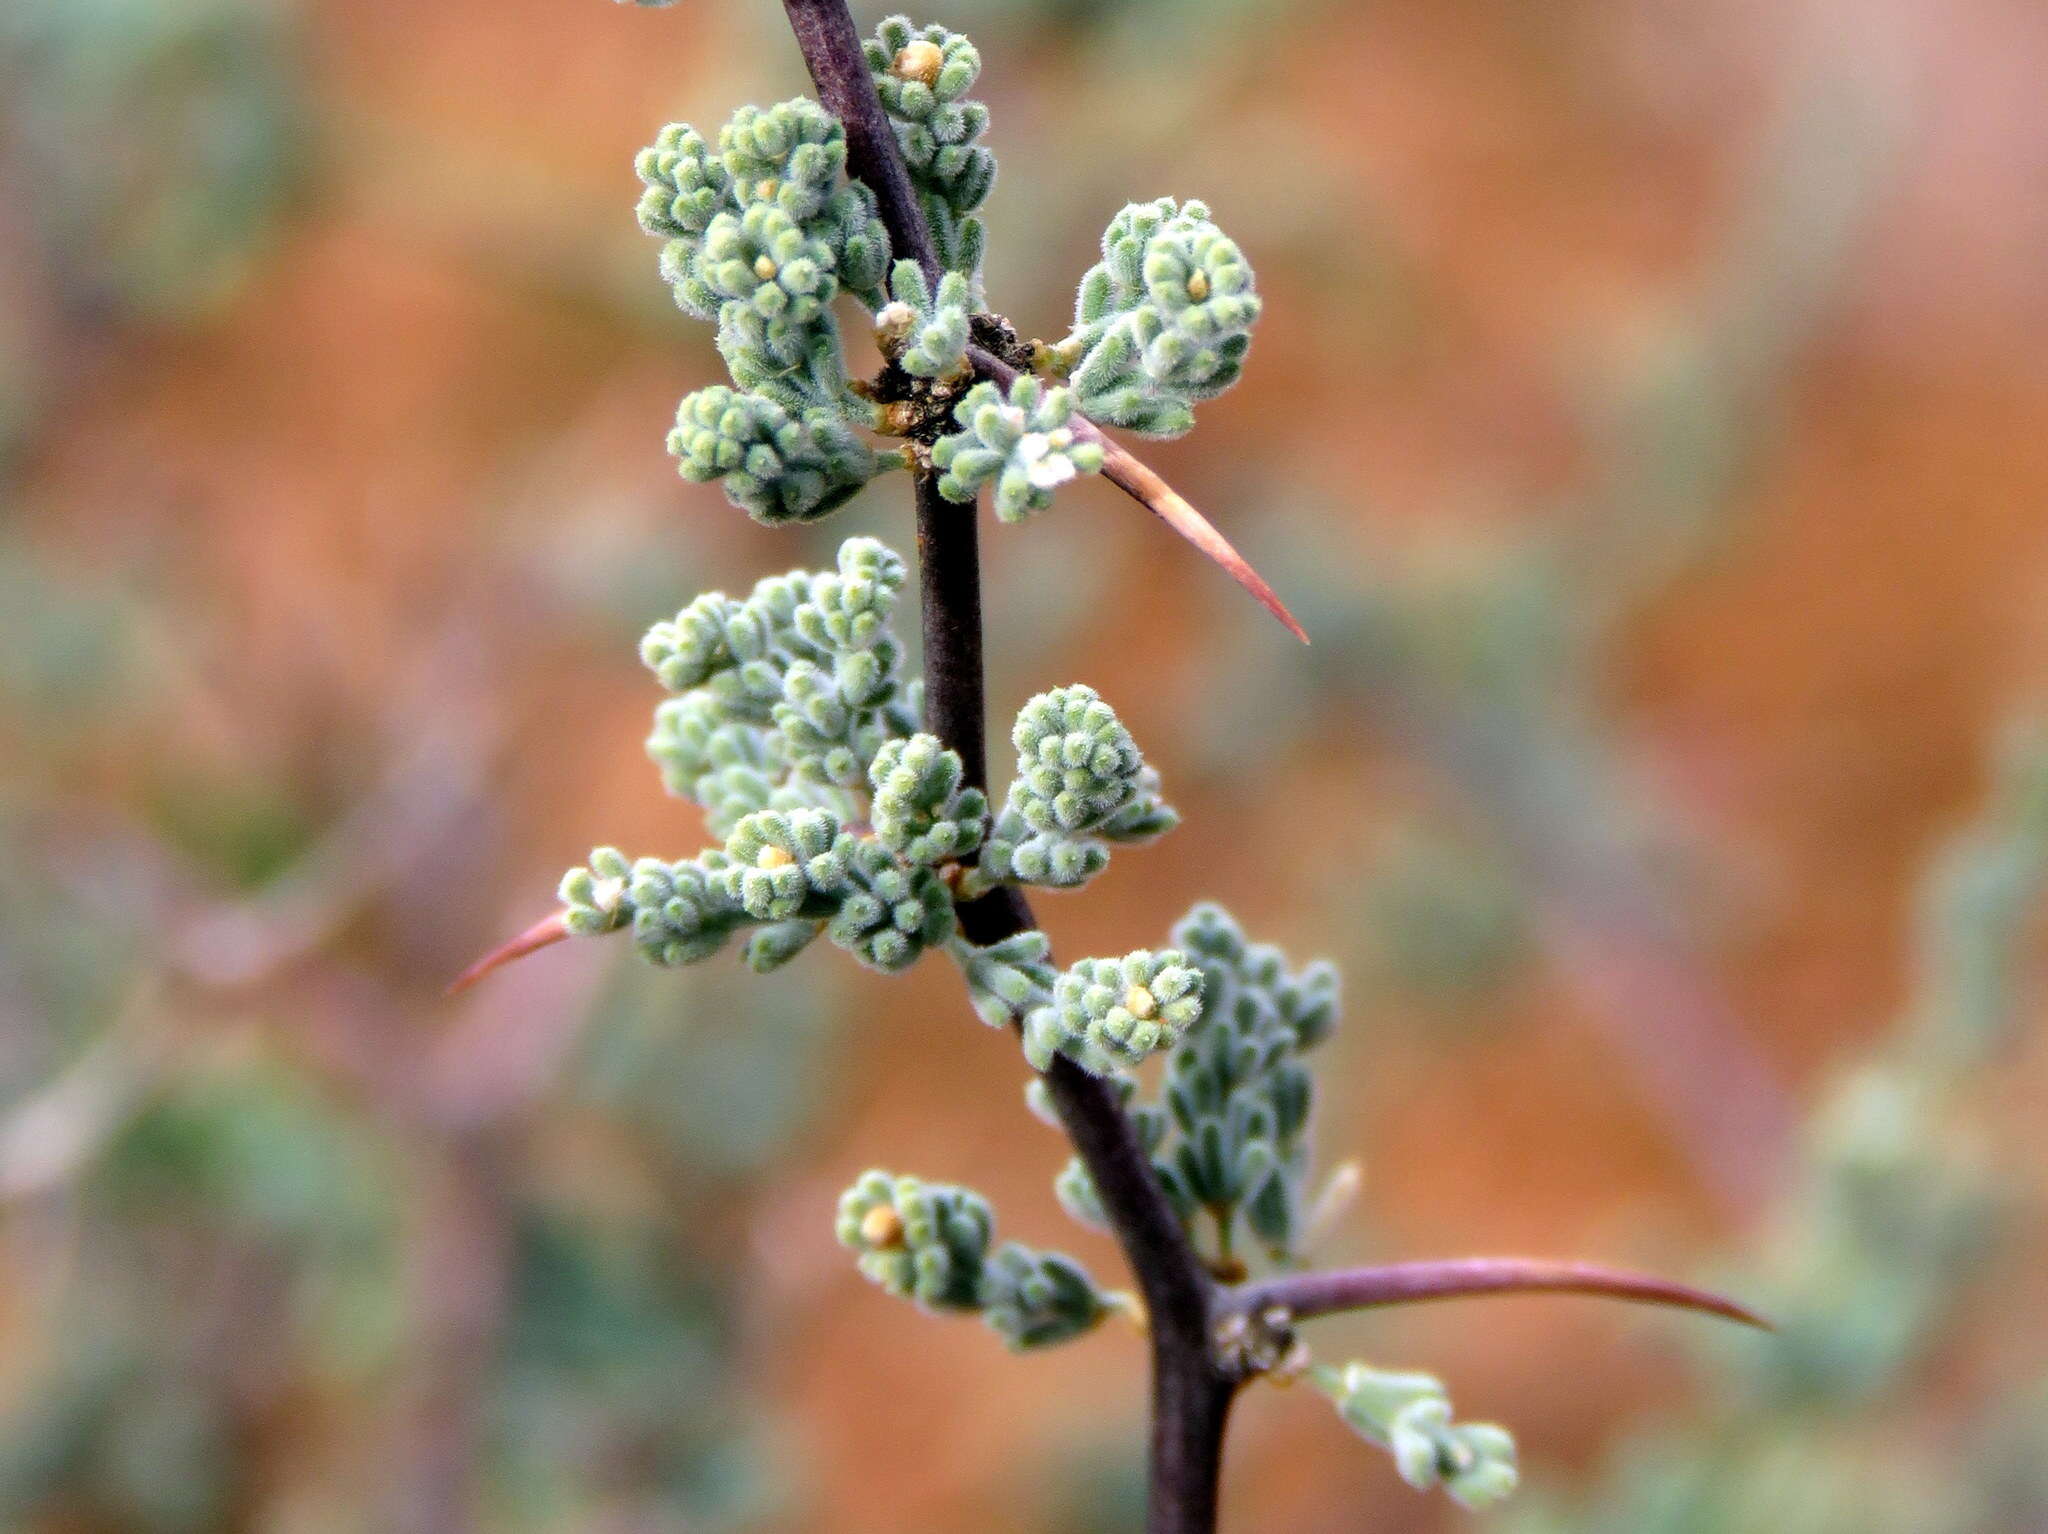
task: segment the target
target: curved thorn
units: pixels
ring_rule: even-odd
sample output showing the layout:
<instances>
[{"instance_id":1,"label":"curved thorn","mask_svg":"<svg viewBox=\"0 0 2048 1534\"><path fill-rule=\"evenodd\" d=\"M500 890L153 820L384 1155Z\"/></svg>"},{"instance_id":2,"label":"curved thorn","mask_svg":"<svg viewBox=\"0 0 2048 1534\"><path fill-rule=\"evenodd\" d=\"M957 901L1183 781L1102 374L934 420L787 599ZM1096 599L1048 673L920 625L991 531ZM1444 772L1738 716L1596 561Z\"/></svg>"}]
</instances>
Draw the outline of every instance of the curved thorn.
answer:
<instances>
[{"instance_id":1,"label":"curved thorn","mask_svg":"<svg viewBox=\"0 0 2048 1534\"><path fill-rule=\"evenodd\" d=\"M500 967L570 937L566 913L558 911L475 961L450 983L444 994L450 997L466 990Z\"/></svg>"},{"instance_id":2,"label":"curved thorn","mask_svg":"<svg viewBox=\"0 0 2048 1534\"><path fill-rule=\"evenodd\" d=\"M1511 1258L1481 1258L1407 1262L1372 1267L1286 1276L1239 1288L1235 1298L1249 1310L1281 1305L1300 1319L1358 1309L1505 1293L1576 1293L1695 1310L1771 1331L1773 1323L1729 1297L1655 1276L1586 1264Z\"/></svg>"}]
</instances>

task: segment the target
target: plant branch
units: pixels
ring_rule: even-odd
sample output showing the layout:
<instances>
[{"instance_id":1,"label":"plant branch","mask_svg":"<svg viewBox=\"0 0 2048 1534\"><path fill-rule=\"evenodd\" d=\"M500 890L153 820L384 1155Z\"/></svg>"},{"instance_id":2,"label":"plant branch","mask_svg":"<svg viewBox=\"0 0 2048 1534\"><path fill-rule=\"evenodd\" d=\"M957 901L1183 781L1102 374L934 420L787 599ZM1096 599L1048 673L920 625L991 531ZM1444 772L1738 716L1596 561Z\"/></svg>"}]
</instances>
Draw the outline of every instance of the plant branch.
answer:
<instances>
[{"instance_id":1,"label":"plant branch","mask_svg":"<svg viewBox=\"0 0 2048 1534\"><path fill-rule=\"evenodd\" d=\"M1107 1085L1060 1055L1042 1077L1062 1125L1095 1184L1105 1213L1143 1296L1152 1347L1153 1398L1148 1525L1149 1534L1207 1534L1214 1529L1224 1427L1239 1381L1223 1373L1212 1356L1210 1330L1214 1289L1159 1183L1127 1117ZM960 755L974 786L986 787L983 721L983 665L975 516L941 497L927 472L916 480L926 672L926 727ZM968 940L983 947L1038 925L1025 896L1013 886L1003 886L957 908L962 930Z\"/></svg>"},{"instance_id":2,"label":"plant branch","mask_svg":"<svg viewBox=\"0 0 2048 1534\"><path fill-rule=\"evenodd\" d=\"M1700 1311L1768 1330L1772 1323L1739 1303L1714 1293L1649 1275L1585 1264L1513 1258L1477 1258L1408 1262L1344 1270L1287 1275L1240 1287L1231 1293L1232 1304L1253 1315L1277 1306L1286 1309L1295 1320L1360 1309L1505 1293L1575 1293Z\"/></svg>"},{"instance_id":3,"label":"plant branch","mask_svg":"<svg viewBox=\"0 0 2048 1534\"><path fill-rule=\"evenodd\" d=\"M1075 1149L1095 1181L1102 1205L1145 1300L1153 1349L1154 1405L1148 1526L1151 1534L1207 1534L1213 1530L1223 1431L1237 1381L1218 1367L1209 1342L1213 1289L1124 1113L1107 1085L1061 1056L1044 1075L1050 1096ZM924 471L916 480L928 729L961 757L969 783L986 788L984 676L976 508L956 506L939 496L933 476ZM843 0L785 0L785 8L821 100L847 131L850 173L873 189L895 251L913 257L935 281L939 264L893 133L872 86L858 33ZM982 946L1037 925L1022 893L1005 887L960 907L962 931Z\"/></svg>"},{"instance_id":4,"label":"plant branch","mask_svg":"<svg viewBox=\"0 0 2048 1534\"><path fill-rule=\"evenodd\" d=\"M1064 1129L1095 1185L1105 1215L1142 1293L1152 1344L1153 1403L1148 1486L1148 1534L1215 1534L1223 1434L1246 1366L1223 1363L1214 1342L1214 1324L1224 1312L1285 1306L1294 1316L1464 1294L1513 1291L1586 1292L1696 1308L1763 1325L1730 1301L1665 1281L1582 1266L1509 1261L1426 1263L1282 1278L1223 1292L1202 1265L1113 1090L1064 1056L1056 1056L1043 1078ZM960 756L968 783L986 789L984 666L978 552L978 506L961 507L941 498L932 472L915 471L927 730ZM849 173L872 188L896 254L915 259L933 283L941 274L927 224L889 121L873 88L861 41L844 0L783 0L823 106L845 126ZM1278 598L1222 536L1148 466L1077 414L1072 429L1105 448L1104 473L1234 576L1299 637L1306 638ZM964 936L982 947L1038 925L1023 893L1006 885L956 908ZM1017 371L978 347L970 353L977 373L1008 387Z\"/></svg>"},{"instance_id":5,"label":"plant branch","mask_svg":"<svg viewBox=\"0 0 2048 1534\"><path fill-rule=\"evenodd\" d=\"M848 172L873 191L895 255L914 259L935 287L942 273L926 220L888 118L874 89L859 34L846 5L837 0L784 0L784 7L823 106L843 125L848 144ZM1104 446L1103 474L1232 576L1303 643L1308 636L1270 586L1200 512L1152 469L1078 413L1068 423L1077 436ZM968 348L976 376L1009 387L1018 371L980 346Z\"/></svg>"}]
</instances>

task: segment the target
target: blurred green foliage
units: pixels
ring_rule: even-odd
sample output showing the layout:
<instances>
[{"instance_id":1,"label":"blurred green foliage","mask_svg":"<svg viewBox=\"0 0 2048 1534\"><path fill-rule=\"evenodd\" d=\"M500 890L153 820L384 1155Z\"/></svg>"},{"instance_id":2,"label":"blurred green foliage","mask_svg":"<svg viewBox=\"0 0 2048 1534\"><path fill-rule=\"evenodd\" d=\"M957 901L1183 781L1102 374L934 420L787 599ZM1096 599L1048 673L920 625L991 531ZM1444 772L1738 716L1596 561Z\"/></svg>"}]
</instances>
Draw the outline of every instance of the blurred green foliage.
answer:
<instances>
[{"instance_id":1,"label":"blurred green foliage","mask_svg":"<svg viewBox=\"0 0 2048 1534\"><path fill-rule=\"evenodd\" d=\"M1547 1508L1510 1526L1537 1534L1744 1534L1764 1526L1790 1534L2000 1534L2032 1525L2011 1521L2015 1504L2039 1507L2048 1488L2039 1459L2011 1459L1993 1485L1980 1484L1954 1464L1956 1436L1989 1444L2039 1430L2038 1384L2025 1360L1958 1415L1933 1367L1977 1327L1976 1298L2019 1209L2025 1185L1979 1127L2010 1050L2033 1013L2021 984L2048 877L2048 728L2032 722L2009 741L1988 807L1940 851L1923 884L1916 956L1917 990L1900 1019L1868 1056L1844 1066L1807 1123L1797 1176L1774 1215L1762 1257L1742 1263L1760 1308L1777 1323L1775 1346L1717 1355L1718 1408L1696 1422L1667 1424L1619 1447L1609 1471L1581 1496L1555 1495Z\"/></svg>"}]
</instances>

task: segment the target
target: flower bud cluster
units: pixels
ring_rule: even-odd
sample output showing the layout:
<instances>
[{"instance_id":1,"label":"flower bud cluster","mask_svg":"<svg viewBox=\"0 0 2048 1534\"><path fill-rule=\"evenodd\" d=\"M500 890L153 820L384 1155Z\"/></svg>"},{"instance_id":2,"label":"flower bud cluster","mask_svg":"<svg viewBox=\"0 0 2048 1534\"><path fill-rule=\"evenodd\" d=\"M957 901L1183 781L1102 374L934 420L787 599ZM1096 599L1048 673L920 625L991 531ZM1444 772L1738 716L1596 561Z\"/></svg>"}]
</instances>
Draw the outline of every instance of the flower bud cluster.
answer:
<instances>
[{"instance_id":1,"label":"flower bud cluster","mask_svg":"<svg viewBox=\"0 0 2048 1534\"><path fill-rule=\"evenodd\" d=\"M881 469L872 448L840 415L820 409L793 414L774 398L715 385L689 394L682 401L667 443L683 478L700 483L722 481L729 499L762 524L772 526L818 520L844 504Z\"/></svg>"},{"instance_id":2,"label":"flower bud cluster","mask_svg":"<svg viewBox=\"0 0 2048 1534\"><path fill-rule=\"evenodd\" d=\"M1041 1253L1012 1241L992 1249L994 1219L986 1199L971 1191L870 1170L840 1197L836 1227L839 1241L857 1254L860 1271L886 1291L935 1312L974 1312L1018 1351L1055 1344L1089 1331L1108 1313L1110 1302L1080 1265L1060 1253Z\"/></svg>"},{"instance_id":3,"label":"flower bud cluster","mask_svg":"<svg viewBox=\"0 0 2048 1534\"><path fill-rule=\"evenodd\" d=\"M1261 307L1251 268L1239 247L1216 226L1205 203L1164 199L1126 206L1110 223L1102 241L1103 259L1084 276L1078 292L1075 330L1061 349L1080 354L1069 376L1083 413L1153 435L1178 436L1193 426L1193 403L1222 393L1238 378Z\"/></svg>"},{"instance_id":4,"label":"flower bud cluster","mask_svg":"<svg viewBox=\"0 0 2048 1534\"><path fill-rule=\"evenodd\" d=\"M1291 973L1277 948L1250 943L1234 920L1218 906L1196 906L1172 931L1175 959L1199 974L1200 1018L1171 1041L1157 1102L1132 1104L1131 1119L1170 1198L1193 1234L1197 1214L1212 1218L1225 1251L1233 1251L1242 1226L1279 1262L1298 1257L1308 1162L1306 1137L1314 1080L1301 1055L1328 1037L1338 1017L1335 969L1321 962ZM1078 1160L1060 1176L1061 1199L1078 1218L1093 1219L1099 1203Z\"/></svg>"},{"instance_id":5,"label":"flower bud cluster","mask_svg":"<svg viewBox=\"0 0 2048 1534\"><path fill-rule=\"evenodd\" d=\"M1093 1074L1104 1075L1135 1068L1147 1058L1177 1043L1203 1014L1203 976L1179 952L1169 949L1156 953L1140 949L1119 959L1084 959L1056 978L1050 1002L1031 1011L1024 1030L1024 1050L1034 1069L1047 1070L1055 1053L1063 1053Z\"/></svg>"},{"instance_id":6,"label":"flower bud cluster","mask_svg":"<svg viewBox=\"0 0 2048 1534\"><path fill-rule=\"evenodd\" d=\"M643 229L663 241L660 269L685 312L718 323L718 342L738 389L717 386L684 399L668 444L685 479L723 482L731 500L769 524L813 519L829 513L887 466L851 428L867 410L850 392L832 302L844 290L873 307L880 304L890 249L869 190L844 178L846 150L843 128L814 102L799 98L766 108L743 107L722 130L716 151L688 125L670 124L635 162L645 188L637 213Z\"/></svg>"},{"instance_id":7,"label":"flower bud cluster","mask_svg":"<svg viewBox=\"0 0 2048 1534\"><path fill-rule=\"evenodd\" d=\"M591 936L631 926L642 954L661 965L698 962L746 930L745 961L758 971L776 968L822 934L878 971L899 971L955 933L951 891L938 869L979 847L988 825L985 797L964 787L960 758L916 730L917 688L905 682L891 621L907 572L901 557L872 539L845 542L832 572L796 572L763 580L744 600L709 593L649 630L641 656L660 681L680 694L660 705L648 747L671 790L698 803L723 844L685 861L628 860L607 848L565 877L560 890L571 932Z\"/></svg>"},{"instance_id":8,"label":"flower bud cluster","mask_svg":"<svg viewBox=\"0 0 2048 1534\"><path fill-rule=\"evenodd\" d=\"M920 735L884 743L870 765L873 828L880 843L907 862L933 865L957 860L978 848L988 826L987 798L980 790L962 787L964 770L957 754L941 747L935 737Z\"/></svg>"},{"instance_id":9,"label":"flower bud cluster","mask_svg":"<svg viewBox=\"0 0 2048 1534\"><path fill-rule=\"evenodd\" d=\"M884 20L863 47L878 95L894 129L942 265L977 286L985 242L985 227L975 214L993 186L996 164L993 153L977 142L989 124L987 106L965 98L982 68L979 53L968 37L934 24L920 29L899 15Z\"/></svg>"},{"instance_id":10,"label":"flower bud cluster","mask_svg":"<svg viewBox=\"0 0 2048 1534\"><path fill-rule=\"evenodd\" d=\"M982 858L981 877L1069 889L1084 883L1106 868L1110 844L1153 841L1178 823L1178 815L1160 799L1158 781L1112 708L1090 688L1077 684L1034 696L1019 713L1011 733L1019 766Z\"/></svg>"},{"instance_id":11,"label":"flower bud cluster","mask_svg":"<svg viewBox=\"0 0 2048 1534\"><path fill-rule=\"evenodd\" d=\"M1105 456L1101 442L1078 437L1070 423L1075 407L1072 389L1047 385L1034 376L1021 375L1012 381L1007 393L992 382L979 382L955 405L954 418L965 430L940 438L932 447L932 465L941 471L939 493L956 502L971 502L984 485L994 484L994 510L1003 521L1016 522L1050 506L1054 490L1084 473L1099 473Z\"/></svg>"},{"instance_id":12,"label":"flower bud cluster","mask_svg":"<svg viewBox=\"0 0 2048 1534\"><path fill-rule=\"evenodd\" d=\"M897 261L891 275L891 301L875 314L877 334L884 348L913 377L934 380L950 380L964 376L968 366L966 354L974 305L968 279L957 271L944 273L935 296L916 262Z\"/></svg>"}]
</instances>

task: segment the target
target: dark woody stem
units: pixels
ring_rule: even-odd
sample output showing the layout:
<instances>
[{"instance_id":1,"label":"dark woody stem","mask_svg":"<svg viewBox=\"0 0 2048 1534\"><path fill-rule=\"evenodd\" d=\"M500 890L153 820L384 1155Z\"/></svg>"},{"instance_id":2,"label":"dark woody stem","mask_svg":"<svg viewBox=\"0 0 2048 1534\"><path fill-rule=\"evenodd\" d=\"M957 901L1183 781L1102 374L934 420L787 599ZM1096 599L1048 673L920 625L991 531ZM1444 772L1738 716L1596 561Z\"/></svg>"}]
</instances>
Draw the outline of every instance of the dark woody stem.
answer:
<instances>
[{"instance_id":1,"label":"dark woody stem","mask_svg":"<svg viewBox=\"0 0 2048 1534\"><path fill-rule=\"evenodd\" d=\"M1209 1338L1213 1288L1110 1087L1061 1056L1043 1076L1054 1108L1088 1171L1144 1300L1153 1352L1153 1414L1148 1534L1208 1534L1214 1530L1222 1441L1230 1403L1239 1382L1215 1363ZM916 486L926 692L926 728L959 755L972 785L986 788L985 711L977 510L942 499L931 474L920 472ZM858 33L843 0L785 0L785 8L823 104L847 129L849 173L873 189L895 252L914 257L934 282L940 272L923 214L869 75ZM962 930L970 942L984 946L1038 925L1023 894L1006 886L959 907Z\"/></svg>"},{"instance_id":2,"label":"dark woody stem","mask_svg":"<svg viewBox=\"0 0 2048 1534\"><path fill-rule=\"evenodd\" d=\"M1218 1318L1282 1306L1298 1318L1357 1306L1514 1289L1573 1290L1693 1306L1752 1321L1756 1319L1729 1302L1659 1281L1564 1265L1505 1262L1415 1264L1326 1275L1298 1275L1225 1291L1212 1278L1193 1247L1112 1089L1061 1054L1042 1076L1053 1105L1094 1186L1143 1298L1152 1350L1152 1414L1148 1476L1148 1534L1215 1534L1221 1454L1230 1406L1246 1377L1242 1367L1222 1362L1213 1335ZM944 499L929 469L919 469L915 483L928 730L960 757L970 784L986 789L984 665L977 509ZM915 259L934 285L941 273L922 209L869 73L859 33L843 0L783 0L823 106L845 126L849 173L873 190L895 254ZM1078 415L1073 429L1105 445L1105 474L1227 569L1299 636L1302 632L1270 589L1190 505L1141 462ZM1038 926L1022 891L1006 885L956 907L962 933L980 947ZM977 347L970 354L978 374L1007 385L1016 370Z\"/></svg>"}]
</instances>

